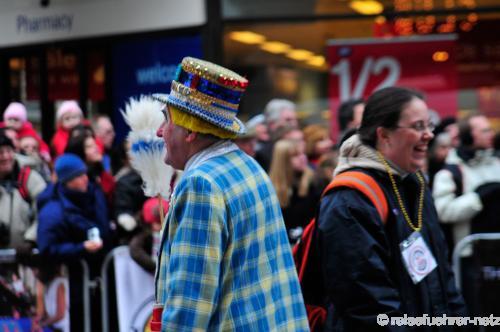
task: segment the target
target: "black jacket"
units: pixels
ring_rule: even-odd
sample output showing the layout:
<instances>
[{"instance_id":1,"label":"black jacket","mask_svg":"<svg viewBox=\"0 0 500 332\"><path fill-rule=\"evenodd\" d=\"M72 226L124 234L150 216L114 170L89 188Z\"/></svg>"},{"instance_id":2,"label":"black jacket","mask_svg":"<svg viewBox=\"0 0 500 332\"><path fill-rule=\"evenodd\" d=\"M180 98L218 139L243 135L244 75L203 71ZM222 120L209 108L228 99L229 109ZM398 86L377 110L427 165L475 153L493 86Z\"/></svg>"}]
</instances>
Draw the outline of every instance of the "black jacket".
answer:
<instances>
[{"instance_id":1,"label":"black jacket","mask_svg":"<svg viewBox=\"0 0 500 332\"><path fill-rule=\"evenodd\" d=\"M400 210L389 179L386 173L373 170L363 170L376 179L385 193L389 206L389 214L387 222L384 226L376 209L362 193L353 189L343 188L334 191L323 198L320 208L316 233L316 241L322 268L328 311L326 330L353 331L397 330L412 330L418 327L378 326L377 321L377 314L385 314L397 317L406 314L410 317L419 317L425 314L431 316L467 316L462 297L456 290L453 274L447 262L447 250L445 241L438 224L438 219L430 192L426 187L423 214L423 227L420 232L436 260L438 266L417 285L413 283L405 267L399 246L402 241L408 238L413 231L408 225ZM416 225L419 185L415 175L411 174L403 180L395 176L396 182L411 219ZM451 326L417 328L422 330L454 330Z\"/></svg>"}]
</instances>

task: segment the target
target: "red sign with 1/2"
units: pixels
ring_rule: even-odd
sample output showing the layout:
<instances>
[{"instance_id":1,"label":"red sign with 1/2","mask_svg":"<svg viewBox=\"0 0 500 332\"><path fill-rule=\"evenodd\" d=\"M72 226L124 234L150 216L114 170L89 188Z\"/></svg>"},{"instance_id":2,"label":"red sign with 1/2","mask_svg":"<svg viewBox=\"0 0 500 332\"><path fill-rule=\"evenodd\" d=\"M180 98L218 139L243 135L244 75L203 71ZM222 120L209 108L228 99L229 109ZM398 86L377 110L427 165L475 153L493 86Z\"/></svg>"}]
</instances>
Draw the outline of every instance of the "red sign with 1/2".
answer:
<instances>
[{"instance_id":1,"label":"red sign with 1/2","mask_svg":"<svg viewBox=\"0 0 500 332\"><path fill-rule=\"evenodd\" d=\"M337 119L337 109L341 102L351 99L366 98L376 90L390 86L403 86L419 90L425 94L428 105L442 116L455 115L457 110L457 75L455 59L455 35L412 37L401 37L386 39L365 39L333 40L329 41L327 53L330 65L329 80L329 93L333 138L337 137L338 128Z\"/></svg>"}]
</instances>

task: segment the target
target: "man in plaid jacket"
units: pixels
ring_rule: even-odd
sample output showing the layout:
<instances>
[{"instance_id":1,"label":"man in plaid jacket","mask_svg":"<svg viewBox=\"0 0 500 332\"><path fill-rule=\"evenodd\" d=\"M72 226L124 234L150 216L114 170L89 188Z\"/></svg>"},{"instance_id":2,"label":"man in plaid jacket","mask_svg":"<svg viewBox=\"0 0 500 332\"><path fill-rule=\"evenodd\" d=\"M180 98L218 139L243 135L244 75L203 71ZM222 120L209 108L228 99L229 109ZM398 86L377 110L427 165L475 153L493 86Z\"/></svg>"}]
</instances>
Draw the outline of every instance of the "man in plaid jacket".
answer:
<instances>
[{"instance_id":1,"label":"man in plaid jacket","mask_svg":"<svg viewBox=\"0 0 500 332\"><path fill-rule=\"evenodd\" d=\"M169 331L308 331L309 329L301 291L277 198L269 178L256 162L237 147L231 140L246 130L236 117L239 101L248 83L246 79L227 69L199 59L185 58L180 65L169 95L155 97L166 104L164 111L165 121L158 130L158 136L163 137L167 147L166 163L184 172L171 197L170 208L163 226L158 268L156 272L156 290L157 310L153 317L152 330Z\"/></svg>"}]
</instances>

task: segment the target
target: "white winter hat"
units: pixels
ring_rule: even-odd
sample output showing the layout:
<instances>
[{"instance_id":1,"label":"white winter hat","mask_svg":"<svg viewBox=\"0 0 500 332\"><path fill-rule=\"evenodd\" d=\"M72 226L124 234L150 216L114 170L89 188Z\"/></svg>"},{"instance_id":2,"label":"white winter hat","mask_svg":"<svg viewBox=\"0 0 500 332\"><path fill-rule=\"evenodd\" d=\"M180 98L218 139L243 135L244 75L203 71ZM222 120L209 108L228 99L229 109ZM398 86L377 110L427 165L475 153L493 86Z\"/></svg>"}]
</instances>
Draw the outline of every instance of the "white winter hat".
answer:
<instances>
[{"instance_id":1,"label":"white winter hat","mask_svg":"<svg viewBox=\"0 0 500 332\"><path fill-rule=\"evenodd\" d=\"M64 101L60 106L57 111L56 116L56 121L60 121L63 116L68 113L74 113L83 116L83 113L77 102L73 100L69 100L71 101Z\"/></svg>"}]
</instances>

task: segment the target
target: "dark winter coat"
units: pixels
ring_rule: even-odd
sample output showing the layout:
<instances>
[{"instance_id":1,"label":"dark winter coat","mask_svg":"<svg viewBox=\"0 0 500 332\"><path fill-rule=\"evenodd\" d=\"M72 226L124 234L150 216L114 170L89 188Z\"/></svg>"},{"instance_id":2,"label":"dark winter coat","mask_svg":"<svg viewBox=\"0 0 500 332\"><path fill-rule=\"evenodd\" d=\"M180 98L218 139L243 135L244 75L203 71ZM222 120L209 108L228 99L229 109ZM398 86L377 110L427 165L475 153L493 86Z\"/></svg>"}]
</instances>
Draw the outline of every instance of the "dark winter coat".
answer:
<instances>
[{"instance_id":1,"label":"dark winter coat","mask_svg":"<svg viewBox=\"0 0 500 332\"><path fill-rule=\"evenodd\" d=\"M88 192L84 193L70 190L58 183L49 185L38 197L39 220L38 233L38 246L42 255L63 261L70 261L80 258L89 258L94 255L87 253L82 243L87 240L87 231L96 226L99 230L100 236L104 243L103 249L99 250L100 256L104 253L110 242L111 234L106 200L102 191L96 184L89 183Z\"/></svg>"},{"instance_id":2,"label":"dark winter coat","mask_svg":"<svg viewBox=\"0 0 500 332\"><path fill-rule=\"evenodd\" d=\"M327 330L350 331L409 330L418 328L391 326L380 327L377 323L377 314L386 314L390 317L407 315L413 317L418 317L427 314L431 316L467 316L462 298L456 290L453 274L447 262L447 250L445 241L438 223L438 219L430 191L426 187L423 214L423 226L420 232L436 260L438 266L418 284L413 283L404 265L399 244L411 235L413 230L409 227L402 214L386 172L371 169L363 171L372 176L383 189L389 205L389 216L385 226L371 202L359 191L348 188L336 190L325 196L321 203L316 234L328 304ZM412 221L417 223L417 211L420 187L415 174L409 174L404 180L395 175L397 186ZM438 330L453 330L452 326L441 326ZM435 326L426 328L432 330Z\"/></svg>"}]
</instances>

